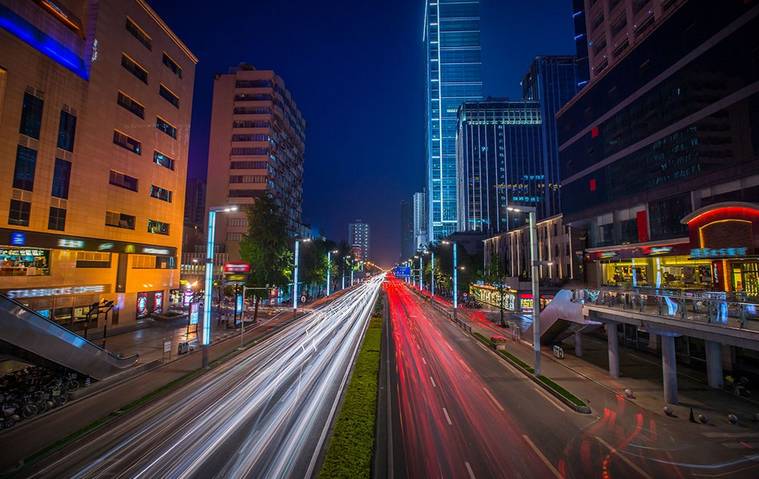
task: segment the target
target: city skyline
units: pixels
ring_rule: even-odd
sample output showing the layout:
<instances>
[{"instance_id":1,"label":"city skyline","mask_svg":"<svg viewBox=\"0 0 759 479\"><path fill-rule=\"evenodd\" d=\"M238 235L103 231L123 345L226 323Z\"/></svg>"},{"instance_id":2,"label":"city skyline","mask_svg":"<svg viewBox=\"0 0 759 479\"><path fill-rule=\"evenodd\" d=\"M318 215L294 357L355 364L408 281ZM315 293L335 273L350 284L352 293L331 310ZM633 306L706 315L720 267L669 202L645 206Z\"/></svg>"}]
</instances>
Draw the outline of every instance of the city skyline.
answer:
<instances>
[{"instance_id":1,"label":"city skyline","mask_svg":"<svg viewBox=\"0 0 759 479\"><path fill-rule=\"evenodd\" d=\"M328 7L307 2L294 2L303 14L292 18L291 10L273 1L258 2L250 18L262 20L252 32L241 27L248 21L244 16L224 16L224 10L208 11L205 2L176 4L157 2L153 6L199 57L193 114L189 177L205 177L213 76L241 62L250 62L260 69L275 69L286 81L307 123L304 180L303 220L335 240L345 239L346 224L358 216L372 224L373 235L389 238L373 250L377 261L390 266L400 253L400 202L424 187L424 96L423 1L413 5L401 0L386 1L381 12L351 1L332 2ZM520 81L536 54L574 54L571 4L542 1L529 3L481 0L484 96L522 97ZM331 124L343 124L348 111L357 118L347 125L367 125L337 142ZM222 49L222 43L207 42L210 20L230 35L228 42L240 46ZM349 19L368 15L376 19L367 29L352 28L344 32L341 26L352 23ZM534 25L540 25L544 33L532 37L529 47L515 50L511 47L534 33ZM393 62L394 68L380 76L376 74L376 59ZM367 186L383 188L383 201L378 201L366 194ZM284 22L292 24L286 40L274 31ZM366 147L380 137L393 139L383 148ZM379 27L384 22L393 24L394 35L387 37ZM380 102L365 92L370 91L392 93ZM336 76L302 74L310 70L334 71ZM369 106L355 111L354 102L364 102ZM321 43L306 40L316 34L324 39ZM323 19L319 27L310 22L310 18ZM509 22L509 29L502 29L503 22ZM338 86L332 78L344 79ZM379 118L394 118L391 123ZM324 22L335 27L325 28Z\"/></svg>"}]
</instances>

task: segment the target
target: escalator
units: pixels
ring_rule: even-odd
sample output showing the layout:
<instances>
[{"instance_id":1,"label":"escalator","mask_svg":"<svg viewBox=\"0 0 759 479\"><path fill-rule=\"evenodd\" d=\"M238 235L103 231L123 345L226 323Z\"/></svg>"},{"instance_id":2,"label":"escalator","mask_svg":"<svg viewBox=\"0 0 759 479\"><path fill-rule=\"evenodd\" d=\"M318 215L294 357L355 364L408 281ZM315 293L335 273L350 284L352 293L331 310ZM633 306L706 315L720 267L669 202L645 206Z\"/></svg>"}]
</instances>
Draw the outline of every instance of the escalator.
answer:
<instances>
[{"instance_id":1,"label":"escalator","mask_svg":"<svg viewBox=\"0 0 759 479\"><path fill-rule=\"evenodd\" d=\"M48 319L18 302L0 294L0 357L7 356L14 357L26 362L48 367L65 367L87 376L100 380L133 366L137 361L137 356L121 357L98 346L79 335Z\"/></svg>"},{"instance_id":2,"label":"escalator","mask_svg":"<svg viewBox=\"0 0 759 479\"><path fill-rule=\"evenodd\" d=\"M593 328L598 327L598 323L588 320L583 316L582 309L582 303L572 302L572 291L564 289L559 291L543 310L540 312L540 320L541 342L545 344L552 344L559 343L567 337L578 331L587 332ZM532 334L532 325L526 330L529 338Z\"/></svg>"}]
</instances>

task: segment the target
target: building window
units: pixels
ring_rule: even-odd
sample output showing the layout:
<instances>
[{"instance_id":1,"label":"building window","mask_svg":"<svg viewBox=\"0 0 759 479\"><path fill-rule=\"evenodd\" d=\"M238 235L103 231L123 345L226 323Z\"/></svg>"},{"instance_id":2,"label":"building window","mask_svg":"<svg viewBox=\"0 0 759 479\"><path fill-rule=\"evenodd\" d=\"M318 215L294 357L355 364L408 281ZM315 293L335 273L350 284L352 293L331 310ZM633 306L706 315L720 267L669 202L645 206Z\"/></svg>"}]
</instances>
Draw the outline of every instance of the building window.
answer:
<instances>
[{"instance_id":1,"label":"building window","mask_svg":"<svg viewBox=\"0 0 759 479\"><path fill-rule=\"evenodd\" d=\"M179 108L179 98L172 92L162 84L161 84L159 88L159 93L161 97L162 97L170 103L177 108Z\"/></svg>"},{"instance_id":2,"label":"building window","mask_svg":"<svg viewBox=\"0 0 759 479\"><path fill-rule=\"evenodd\" d=\"M56 230L63 231L65 228L66 213L66 209L59 208L55 207L50 207L48 225L48 229L52 230Z\"/></svg>"},{"instance_id":3,"label":"building window","mask_svg":"<svg viewBox=\"0 0 759 479\"><path fill-rule=\"evenodd\" d=\"M236 107L232 110L234 114L272 114L272 109L268 107Z\"/></svg>"},{"instance_id":4,"label":"building window","mask_svg":"<svg viewBox=\"0 0 759 479\"><path fill-rule=\"evenodd\" d=\"M70 113L62 110L60 113L60 117L58 137L57 147L73 153L77 117Z\"/></svg>"},{"instance_id":5,"label":"building window","mask_svg":"<svg viewBox=\"0 0 759 479\"><path fill-rule=\"evenodd\" d=\"M232 241L241 241L243 236L243 233L237 232L228 232L227 235L227 240Z\"/></svg>"},{"instance_id":6,"label":"building window","mask_svg":"<svg viewBox=\"0 0 759 479\"><path fill-rule=\"evenodd\" d=\"M172 202L172 191L159 187L155 185L151 185L150 196L170 203Z\"/></svg>"},{"instance_id":7,"label":"building window","mask_svg":"<svg viewBox=\"0 0 759 479\"><path fill-rule=\"evenodd\" d=\"M27 92L24 94L20 127L20 133L39 140L41 126L43 105L43 100Z\"/></svg>"},{"instance_id":8,"label":"building window","mask_svg":"<svg viewBox=\"0 0 759 479\"><path fill-rule=\"evenodd\" d=\"M236 80L236 88L253 88L270 87L274 86L270 80Z\"/></svg>"},{"instance_id":9,"label":"building window","mask_svg":"<svg viewBox=\"0 0 759 479\"><path fill-rule=\"evenodd\" d=\"M233 134L232 141L239 142L254 142L252 141L269 142L271 137L265 134Z\"/></svg>"},{"instance_id":10,"label":"building window","mask_svg":"<svg viewBox=\"0 0 759 479\"><path fill-rule=\"evenodd\" d=\"M148 83L148 73L146 69L145 69L125 54L122 54L121 64L125 69L131 73L137 78L146 84Z\"/></svg>"},{"instance_id":11,"label":"building window","mask_svg":"<svg viewBox=\"0 0 759 479\"><path fill-rule=\"evenodd\" d=\"M228 196L231 197L255 198L259 197L265 192L262 190L257 190L245 189L247 190L239 189L234 189L229 191Z\"/></svg>"},{"instance_id":12,"label":"building window","mask_svg":"<svg viewBox=\"0 0 759 479\"><path fill-rule=\"evenodd\" d=\"M152 41L150 36L132 20L127 17L126 22L126 30L130 32L140 43L144 45L147 49L152 51Z\"/></svg>"},{"instance_id":13,"label":"building window","mask_svg":"<svg viewBox=\"0 0 759 479\"><path fill-rule=\"evenodd\" d=\"M234 175L229 177L229 183L266 183L267 180L267 176L261 175Z\"/></svg>"},{"instance_id":14,"label":"building window","mask_svg":"<svg viewBox=\"0 0 759 479\"><path fill-rule=\"evenodd\" d=\"M138 179L112 170L111 169L109 183L112 185L118 186L132 191L137 192L138 190Z\"/></svg>"},{"instance_id":15,"label":"building window","mask_svg":"<svg viewBox=\"0 0 759 479\"><path fill-rule=\"evenodd\" d=\"M132 269L156 269L156 257L151 255L146 255L136 254L132 256Z\"/></svg>"},{"instance_id":16,"label":"building window","mask_svg":"<svg viewBox=\"0 0 759 479\"><path fill-rule=\"evenodd\" d=\"M175 166L175 160L169 157L164 154L154 150L154 155L153 159L154 163L171 170L174 170Z\"/></svg>"},{"instance_id":17,"label":"building window","mask_svg":"<svg viewBox=\"0 0 759 479\"><path fill-rule=\"evenodd\" d=\"M178 78L182 79L182 68L164 52L163 55L163 64L173 72Z\"/></svg>"},{"instance_id":18,"label":"building window","mask_svg":"<svg viewBox=\"0 0 759 479\"><path fill-rule=\"evenodd\" d=\"M144 106L135 100L121 92L118 92L117 103L124 108L137 116L142 119L144 119Z\"/></svg>"},{"instance_id":19,"label":"building window","mask_svg":"<svg viewBox=\"0 0 759 479\"><path fill-rule=\"evenodd\" d=\"M235 147L237 148L232 148L230 153L231 155L246 156L255 155L264 156L268 156L270 151L268 148L239 147Z\"/></svg>"},{"instance_id":20,"label":"building window","mask_svg":"<svg viewBox=\"0 0 759 479\"><path fill-rule=\"evenodd\" d=\"M135 228L136 220L135 216L115 212L107 211L106 214L105 224L108 226L126 229L134 230Z\"/></svg>"},{"instance_id":21,"label":"building window","mask_svg":"<svg viewBox=\"0 0 759 479\"><path fill-rule=\"evenodd\" d=\"M156 128L170 136L176 140L177 134L177 130L175 127L158 116L156 119Z\"/></svg>"},{"instance_id":22,"label":"building window","mask_svg":"<svg viewBox=\"0 0 759 479\"><path fill-rule=\"evenodd\" d=\"M162 222L156 220L148 219L147 232L157 234L165 235L169 235L169 229L170 225L168 223Z\"/></svg>"},{"instance_id":23,"label":"building window","mask_svg":"<svg viewBox=\"0 0 759 479\"><path fill-rule=\"evenodd\" d=\"M141 155L141 144L137 139L132 138L127 135L115 130L113 137L113 143L122 147L139 155Z\"/></svg>"},{"instance_id":24,"label":"building window","mask_svg":"<svg viewBox=\"0 0 759 479\"><path fill-rule=\"evenodd\" d=\"M28 202L11 199L10 206L8 223L13 225L24 226L29 226L29 221L31 204Z\"/></svg>"},{"instance_id":25,"label":"building window","mask_svg":"<svg viewBox=\"0 0 759 479\"><path fill-rule=\"evenodd\" d=\"M231 169L267 169L267 162L263 161L232 161L231 164Z\"/></svg>"},{"instance_id":26,"label":"building window","mask_svg":"<svg viewBox=\"0 0 759 479\"><path fill-rule=\"evenodd\" d=\"M271 126L270 121L254 120L237 120L233 122L233 128L270 128Z\"/></svg>"},{"instance_id":27,"label":"building window","mask_svg":"<svg viewBox=\"0 0 759 479\"><path fill-rule=\"evenodd\" d=\"M76 256L76 268L110 268L111 264L111 253L104 252L77 251Z\"/></svg>"},{"instance_id":28,"label":"building window","mask_svg":"<svg viewBox=\"0 0 759 479\"><path fill-rule=\"evenodd\" d=\"M33 187L35 174L37 151L17 144L17 153L14 172L13 187L29 191L33 191Z\"/></svg>"},{"instance_id":29,"label":"building window","mask_svg":"<svg viewBox=\"0 0 759 479\"><path fill-rule=\"evenodd\" d=\"M54 174L52 184L52 196L59 198L67 199L68 197L71 172L71 162L56 158L55 163Z\"/></svg>"}]
</instances>

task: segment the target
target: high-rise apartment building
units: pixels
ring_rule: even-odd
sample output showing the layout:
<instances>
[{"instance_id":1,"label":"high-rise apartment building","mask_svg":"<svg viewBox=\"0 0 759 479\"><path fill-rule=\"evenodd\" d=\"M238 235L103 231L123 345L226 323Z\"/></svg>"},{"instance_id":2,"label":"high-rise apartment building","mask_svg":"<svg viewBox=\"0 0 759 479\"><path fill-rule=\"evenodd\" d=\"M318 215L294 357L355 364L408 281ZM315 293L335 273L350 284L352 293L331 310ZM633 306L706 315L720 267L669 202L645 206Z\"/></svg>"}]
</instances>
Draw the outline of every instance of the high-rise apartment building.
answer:
<instances>
[{"instance_id":1,"label":"high-rise apartment building","mask_svg":"<svg viewBox=\"0 0 759 479\"><path fill-rule=\"evenodd\" d=\"M582 11L576 4L574 14L577 21L584 16L585 26L584 31L589 69L589 77L592 81L623 58L633 47L641 42L657 28L666 19L688 0L584 0ZM575 24L576 38L584 32ZM580 38L578 57L582 49L582 38ZM577 5L581 2L575 0Z\"/></svg>"},{"instance_id":2,"label":"high-rise apartment building","mask_svg":"<svg viewBox=\"0 0 759 479\"><path fill-rule=\"evenodd\" d=\"M538 56L533 61L527 73L521 83L524 100L535 101L539 102L542 122L541 123L543 170L546 180L546 186L544 190L543 217L549 217L560 213L560 175L557 133L555 116L556 112L578 92L577 67L575 56Z\"/></svg>"},{"instance_id":3,"label":"high-rise apartment building","mask_svg":"<svg viewBox=\"0 0 759 479\"><path fill-rule=\"evenodd\" d=\"M348 243L356 260L361 261L369 259L370 249L370 229L368 224L359 219L358 219L348 225Z\"/></svg>"},{"instance_id":4,"label":"high-rise apartment building","mask_svg":"<svg viewBox=\"0 0 759 479\"><path fill-rule=\"evenodd\" d=\"M239 259L239 242L247 231L246 207L263 194L271 194L286 217L289 231L295 236L303 229L301 222L303 167L305 146L305 122L282 78L270 70L257 70L248 64L241 64L225 74L218 74L214 81L206 198L206 208L227 204L240 206L240 212L217 218L216 239L223 246L231 261Z\"/></svg>"},{"instance_id":5,"label":"high-rise apartment building","mask_svg":"<svg viewBox=\"0 0 759 479\"><path fill-rule=\"evenodd\" d=\"M479 0L425 0L425 12L424 39L426 56L426 111L427 159L426 164L429 241L436 241L456 231L457 225L456 131L457 109L465 101L482 99L480 28L480 15Z\"/></svg>"},{"instance_id":6,"label":"high-rise apartment building","mask_svg":"<svg viewBox=\"0 0 759 479\"><path fill-rule=\"evenodd\" d=\"M588 83L590 76L590 71L588 53L588 42L584 0L572 0L572 18L575 36L574 35L576 58L576 85L578 90L583 87Z\"/></svg>"},{"instance_id":7,"label":"high-rise apartment building","mask_svg":"<svg viewBox=\"0 0 759 479\"><path fill-rule=\"evenodd\" d=\"M402 260L411 257L415 251L414 244L414 239L413 206L410 200L402 200L400 205L401 207L401 220L400 224L401 232L401 244L400 257Z\"/></svg>"},{"instance_id":8,"label":"high-rise apartment building","mask_svg":"<svg viewBox=\"0 0 759 479\"><path fill-rule=\"evenodd\" d=\"M414 252L425 247L429 241L428 230L428 204L426 192L416 192L413 196L413 237L414 235L413 248Z\"/></svg>"},{"instance_id":9,"label":"high-rise apartment building","mask_svg":"<svg viewBox=\"0 0 759 479\"><path fill-rule=\"evenodd\" d=\"M81 325L91 304L107 298L116 302L109 324L130 322L166 307L171 289L179 287L178 257L181 248L187 157L196 58L144 0L76 0L38 1L0 0L0 186L0 290L48 317L73 328Z\"/></svg>"},{"instance_id":10,"label":"high-rise apartment building","mask_svg":"<svg viewBox=\"0 0 759 479\"><path fill-rule=\"evenodd\" d=\"M461 105L458 112L457 158L459 230L495 234L525 223L525 215L507 211L508 205L527 205L536 207L539 218L546 216L546 190L556 190L559 186L546 183L542 151L542 125L540 103L533 101L511 101L504 99L490 99L485 101L467 102Z\"/></svg>"}]
</instances>

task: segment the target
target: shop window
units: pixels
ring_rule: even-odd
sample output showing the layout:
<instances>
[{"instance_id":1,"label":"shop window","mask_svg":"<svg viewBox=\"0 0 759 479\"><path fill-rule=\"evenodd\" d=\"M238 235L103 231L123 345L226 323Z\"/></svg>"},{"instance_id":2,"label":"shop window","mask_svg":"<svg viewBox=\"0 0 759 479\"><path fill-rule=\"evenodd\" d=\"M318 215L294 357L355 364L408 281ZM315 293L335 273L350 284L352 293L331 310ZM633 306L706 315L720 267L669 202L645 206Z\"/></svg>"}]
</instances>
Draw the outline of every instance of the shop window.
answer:
<instances>
[{"instance_id":1,"label":"shop window","mask_svg":"<svg viewBox=\"0 0 759 479\"><path fill-rule=\"evenodd\" d=\"M12 199L10 205L8 223L13 225L24 226L29 226L31 203Z\"/></svg>"},{"instance_id":2,"label":"shop window","mask_svg":"<svg viewBox=\"0 0 759 479\"><path fill-rule=\"evenodd\" d=\"M0 249L0 276L44 276L49 274L50 251L46 249L32 248L22 248L4 247Z\"/></svg>"},{"instance_id":3,"label":"shop window","mask_svg":"<svg viewBox=\"0 0 759 479\"><path fill-rule=\"evenodd\" d=\"M37 151L17 144L17 150L14 173L13 183L13 187L29 191L33 191L34 180L36 167Z\"/></svg>"},{"instance_id":4,"label":"shop window","mask_svg":"<svg viewBox=\"0 0 759 479\"><path fill-rule=\"evenodd\" d=\"M39 139L41 126L43 106L44 101L40 98L30 93L26 92L23 99L21 120L19 129L20 133L35 139Z\"/></svg>"},{"instance_id":5,"label":"shop window","mask_svg":"<svg viewBox=\"0 0 759 479\"><path fill-rule=\"evenodd\" d=\"M64 231L65 227L66 215L66 209L54 207L50 207L48 225L48 229L53 230Z\"/></svg>"},{"instance_id":6,"label":"shop window","mask_svg":"<svg viewBox=\"0 0 759 479\"><path fill-rule=\"evenodd\" d=\"M60 113L59 129L58 136L57 147L67 151L73 152L76 128L77 117L69 112L62 110Z\"/></svg>"}]
</instances>

